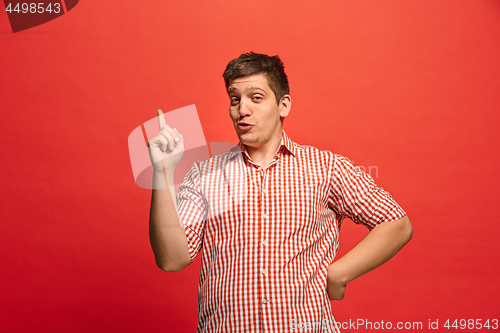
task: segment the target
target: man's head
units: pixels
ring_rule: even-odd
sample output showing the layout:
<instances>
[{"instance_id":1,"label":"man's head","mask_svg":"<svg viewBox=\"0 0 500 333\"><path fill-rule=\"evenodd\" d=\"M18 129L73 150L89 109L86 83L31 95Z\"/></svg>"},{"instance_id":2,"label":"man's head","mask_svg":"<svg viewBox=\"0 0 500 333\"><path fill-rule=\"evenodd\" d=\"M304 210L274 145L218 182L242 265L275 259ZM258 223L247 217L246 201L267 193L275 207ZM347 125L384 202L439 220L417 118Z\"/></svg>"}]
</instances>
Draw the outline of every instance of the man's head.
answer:
<instances>
[{"instance_id":1,"label":"man's head","mask_svg":"<svg viewBox=\"0 0 500 333\"><path fill-rule=\"evenodd\" d=\"M239 57L229 62L223 74L227 90L232 81L238 78L258 74L264 74L268 81L268 83L274 94L278 105L282 97L289 94L289 87L287 75L285 74L283 62L281 60L278 56L271 56L251 52L249 53L241 54Z\"/></svg>"},{"instance_id":2,"label":"man's head","mask_svg":"<svg viewBox=\"0 0 500 333\"><path fill-rule=\"evenodd\" d=\"M278 56L271 57L266 55L251 53L242 55L229 63L223 76L225 80L230 103L230 116L240 141L250 149L276 149L275 146L279 144L281 137L283 120L289 113L291 106L291 98L288 92L288 83L283 64Z\"/></svg>"}]
</instances>

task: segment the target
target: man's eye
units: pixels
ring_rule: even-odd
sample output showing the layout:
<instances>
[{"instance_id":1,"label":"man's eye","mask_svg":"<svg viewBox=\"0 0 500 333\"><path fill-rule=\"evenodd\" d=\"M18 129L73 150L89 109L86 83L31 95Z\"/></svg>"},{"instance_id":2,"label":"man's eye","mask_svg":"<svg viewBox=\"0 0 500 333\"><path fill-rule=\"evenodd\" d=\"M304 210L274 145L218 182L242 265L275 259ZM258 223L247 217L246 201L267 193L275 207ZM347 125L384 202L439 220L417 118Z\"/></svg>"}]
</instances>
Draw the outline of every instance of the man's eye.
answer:
<instances>
[{"instance_id":1,"label":"man's eye","mask_svg":"<svg viewBox=\"0 0 500 333\"><path fill-rule=\"evenodd\" d=\"M238 104L239 100L239 98L234 97L232 98L231 99L231 104L234 105Z\"/></svg>"},{"instance_id":2,"label":"man's eye","mask_svg":"<svg viewBox=\"0 0 500 333\"><path fill-rule=\"evenodd\" d=\"M261 101L263 99L262 96L254 96L251 98L255 101Z\"/></svg>"}]
</instances>

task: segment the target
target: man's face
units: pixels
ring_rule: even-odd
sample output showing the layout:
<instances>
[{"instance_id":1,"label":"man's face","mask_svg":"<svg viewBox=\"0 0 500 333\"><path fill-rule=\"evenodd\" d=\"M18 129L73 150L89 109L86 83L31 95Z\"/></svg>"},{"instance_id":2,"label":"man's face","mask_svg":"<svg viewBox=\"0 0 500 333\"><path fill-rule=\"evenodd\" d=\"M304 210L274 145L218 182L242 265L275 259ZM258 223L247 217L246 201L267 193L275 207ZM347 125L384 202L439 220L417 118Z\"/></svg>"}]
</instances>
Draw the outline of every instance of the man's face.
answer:
<instances>
[{"instance_id":1,"label":"man's face","mask_svg":"<svg viewBox=\"0 0 500 333\"><path fill-rule=\"evenodd\" d=\"M262 148L268 141L281 139L282 123L279 117L287 117L291 102L288 95L281 99L279 104L276 103L275 95L268 83L267 77L263 74L256 74L251 76L241 77L232 81L228 88L228 93L230 100L230 115L234 125L237 134L241 142L247 146L254 148Z\"/></svg>"}]
</instances>

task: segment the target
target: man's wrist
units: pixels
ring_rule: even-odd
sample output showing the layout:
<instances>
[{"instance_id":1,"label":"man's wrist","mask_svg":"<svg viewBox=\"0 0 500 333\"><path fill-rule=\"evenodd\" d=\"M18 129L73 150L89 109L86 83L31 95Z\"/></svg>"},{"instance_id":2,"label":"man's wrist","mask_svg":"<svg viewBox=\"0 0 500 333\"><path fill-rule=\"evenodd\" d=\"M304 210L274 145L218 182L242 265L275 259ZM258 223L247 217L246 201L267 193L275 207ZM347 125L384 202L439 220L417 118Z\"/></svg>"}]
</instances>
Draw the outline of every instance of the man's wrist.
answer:
<instances>
[{"instance_id":1,"label":"man's wrist","mask_svg":"<svg viewBox=\"0 0 500 333\"><path fill-rule=\"evenodd\" d=\"M173 178L175 171L175 167L174 169L170 169L156 170L153 171L153 177L163 177L165 176L170 179L171 176Z\"/></svg>"},{"instance_id":2,"label":"man's wrist","mask_svg":"<svg viewBox=\"0 0 500 333\"><path fill-rule=\"evenodd\" d=\"M171 191L174 185L174 170L164 170L163 172L159 171L154 171L153 173L153 177L152 181L153 185L153 189L166 189L170 187Z\"/></svg>"},{"instance_id":3,"label":"man's wrist","mask_svg":"<svg viewBox=\"0 0 500 333\"><path fill-rule=\"evenodd\" d=\"M351 281L347 275L346 274L345 269L343 269L341 264L337 261L336 261L331 264L330 264L328 268L328 272L327 276L330 281L335 283L336 284L341 285L345 285L349 282Z\"/></svg>"}]
</instances>

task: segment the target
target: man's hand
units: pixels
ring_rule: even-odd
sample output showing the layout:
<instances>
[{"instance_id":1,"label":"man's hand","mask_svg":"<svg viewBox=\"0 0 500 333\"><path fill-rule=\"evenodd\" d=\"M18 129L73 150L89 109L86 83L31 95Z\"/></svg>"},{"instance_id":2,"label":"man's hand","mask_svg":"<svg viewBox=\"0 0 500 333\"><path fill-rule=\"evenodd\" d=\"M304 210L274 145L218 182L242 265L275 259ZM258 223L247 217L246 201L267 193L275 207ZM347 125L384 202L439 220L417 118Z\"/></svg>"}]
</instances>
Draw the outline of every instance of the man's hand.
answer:
<instances>
[{"instance_id":1,"label":"man's hand","mask_svg":"<svg viewBox=\"0 0 500 333\"><path fill-rule=\"evenodd\" d=\"M341 258L329 265L327 272L327 291L328 295L331 300L343 300L346 288L346 284L364 274L378 267L394 256L412 237L412 226L407 216L394 221L389 221L379 224L369 232L367 236L345 255Z\"/></svg>"},{"instance_id":2,"label":"man's hand","mask_svg":"<svg viewBox=\"0 0 500 333\"><path fill-rule=\"evenodd\" d=\"M159 133L152 139L148 143L150 157L155 173L161 174L165 171L172 172L180 161L184 151L184 145L183 136L174 128L169 127L166 123L164 115L162 111L158 109L159 127Z\"/></svg>"},{"instance_id":3,"label":"man's hand","mask_svg":"<svg viewBox=\"0 0 500 333\"><path fill-rule=\"evenodd\" d=\"M158 134L148 142L150 157L154 168L149 230L150 232L150 240L157 264L160 269L169 272L173 272L181 270L189 265L191 259L188 248L188 244L186 235L178 214L175 198L174 173L175 168L180 161L184 151L184 144L183 137L175 128L173 129L166 124L163 112L158 109L159 126L160 130Z\"/></svg>"},{"instance_id":4,"label":"man's hand","mask_svg":"<svg viewBox=\"0 0 500 333\"><path fill-rule=\"evenodd\" d=\"M327 280L327 290L328 296L330 300L343 300L345 296L346 286L347 283L343 280L340 274L341 273L337 271L337 267L334 262L328 267Z\"/></svg>"}]
</instances>

